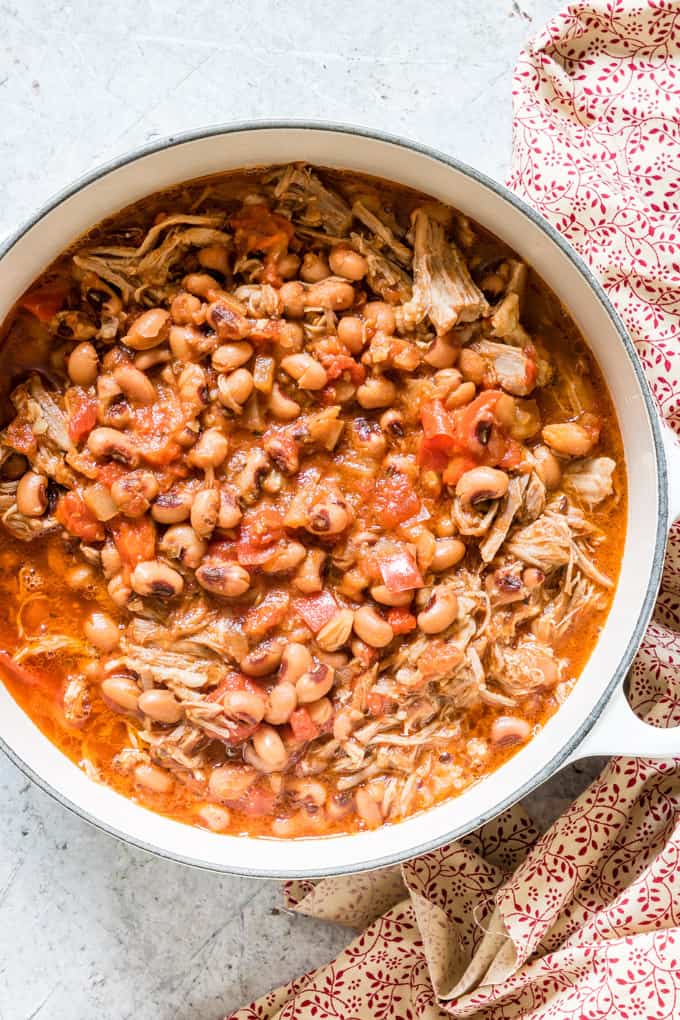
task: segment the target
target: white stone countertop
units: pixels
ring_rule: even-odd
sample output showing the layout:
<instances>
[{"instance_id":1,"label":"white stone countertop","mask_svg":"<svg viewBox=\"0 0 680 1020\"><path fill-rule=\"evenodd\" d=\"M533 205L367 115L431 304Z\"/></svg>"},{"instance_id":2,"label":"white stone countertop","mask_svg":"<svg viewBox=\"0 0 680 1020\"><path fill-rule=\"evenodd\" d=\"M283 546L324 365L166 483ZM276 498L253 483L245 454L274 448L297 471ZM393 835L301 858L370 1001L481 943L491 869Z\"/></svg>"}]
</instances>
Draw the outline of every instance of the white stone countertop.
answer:
<instances>
[{"instance_id":1,"label":"white stone countertop","mask_svg":"<svg viewBox=\"0 0 680 1020\"><path fill-rule=\"evenodd\" d=\"M121 0L116 4L53 0L0 0L0 235L12 229L55 192L97 164L144 142L213 123L254 118L315 118L373 126L432 144L503 180L510 154L511 74L521 43L560 7L558 0L492 0L489 4L452 0L405 4L257 0L220 3L199 0L185 6L157 0ZM329 960L352 936L347 930L283 912L277 884L217 876L169 863L122 844L62 809L0 756L0 1020L91 1020L213 1020L298 973ZM529 810L543 823L555 816L597 770L593 763L564 771L530 799Z\"/></svg>"}]
</instances>

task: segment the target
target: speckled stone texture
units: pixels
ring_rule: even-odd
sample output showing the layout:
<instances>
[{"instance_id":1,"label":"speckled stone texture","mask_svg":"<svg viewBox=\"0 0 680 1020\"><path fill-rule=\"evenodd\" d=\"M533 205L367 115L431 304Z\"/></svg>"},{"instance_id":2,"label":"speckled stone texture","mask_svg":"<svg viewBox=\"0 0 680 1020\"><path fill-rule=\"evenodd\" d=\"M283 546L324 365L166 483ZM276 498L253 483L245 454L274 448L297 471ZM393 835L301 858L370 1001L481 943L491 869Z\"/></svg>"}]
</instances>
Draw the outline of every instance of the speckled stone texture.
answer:
<instances>
[{"instance_id":1,"label":"speckled stone texture","mask_svg":"<svg viewBox=\"0 0 680 1020\"><path fill-rule=\"evenodd\" d=\"M160 136L234 119L299 117L352 122L410 136L449 152L503 180L510 151L510 81L520 44L559 8L558 0L495 0L487 5L461 0L425 0L423 4L389 6L374 0L341 4L265 0L218 4L204 0L182 5L152 0L121 0L115 5L25 0L0 4L0 235L12 229L55 192L98 163ZM330 959L349 939L348 931L284 912L277 884L221 877L162 861L123 845L61 809L4 759L0 759L0 1020L172 1020L215 1020L240 1004L298 973ZM597 772L597 762L566 769L529 800L529 810L546 825Z\"/></svg>"}]
</instances>

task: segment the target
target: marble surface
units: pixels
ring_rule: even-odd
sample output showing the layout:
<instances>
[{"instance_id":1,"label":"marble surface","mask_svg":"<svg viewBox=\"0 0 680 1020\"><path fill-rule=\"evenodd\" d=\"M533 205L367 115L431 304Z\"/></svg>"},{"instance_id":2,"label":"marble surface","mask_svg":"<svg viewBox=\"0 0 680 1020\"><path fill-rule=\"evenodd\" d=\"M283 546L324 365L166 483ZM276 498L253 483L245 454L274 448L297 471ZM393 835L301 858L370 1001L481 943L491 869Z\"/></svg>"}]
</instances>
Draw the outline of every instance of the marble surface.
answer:
<instances>
[{"instance_id":1,"label":"marble surface","mask_svg":"<svg viewBox=\"0 0 680 1020\"><path fill-rule=\"evenodd\" d=\"M0 235L14 227L50 195L99 162L163 135L229 119L304 117L352 122L400 133L450 151L500 180L506 174L510 147L510 87L513 64L523 40L559 8L558 0L494 0L489 4L472 4L467 0L427 0L403 10L372 0L345 4L258 0L221 4L200 0L184 6L152 0L120 0L115 6L78 0L0 0ZM215 876L162 861L120 843L64 811L2 758L0 762L0 1020L90 1020L171 1020L216 1020L243 1002L302 971L330 959L351 937L346 930L285 913L277 884ZM529 810L546 825L597 771L597 762L566 769L530 799Z\"/></svg>"}]
</instances>

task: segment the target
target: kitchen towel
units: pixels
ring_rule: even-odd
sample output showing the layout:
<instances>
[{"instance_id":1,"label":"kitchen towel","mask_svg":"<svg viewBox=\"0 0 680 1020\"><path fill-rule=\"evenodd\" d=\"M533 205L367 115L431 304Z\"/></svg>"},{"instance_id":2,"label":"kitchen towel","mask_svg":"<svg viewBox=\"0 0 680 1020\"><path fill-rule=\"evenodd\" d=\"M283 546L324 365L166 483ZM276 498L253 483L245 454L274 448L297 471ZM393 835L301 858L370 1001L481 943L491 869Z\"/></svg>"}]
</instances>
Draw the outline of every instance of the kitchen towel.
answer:
<instances>
[{"instance_id":1,"label":"kitchen towel","mask_svg":"<svg viewBox=\"0 0 680 1020\"><path fill-rule=\"evenodd\" d=\"M290 884L285 892L290 906L302 913L345 923L362 931L337 959L232 1014L235 1020L408 1020L458 1017L473 1020L677 1020L680 1016L680 760L662 762L617 758L541 838L520 806L512 809L462 840L406 864L365 875ZM596 0L571 3L526 46L515 70L513 160L509 186L541 212L561 232L598 275L634 339L663 415L677 429L680 417L680 3L667 0ZM638 712L659 726L680 724L680 530L674 529L656 612L631 676L631 700Z\"/></svg>"}]
</instances>

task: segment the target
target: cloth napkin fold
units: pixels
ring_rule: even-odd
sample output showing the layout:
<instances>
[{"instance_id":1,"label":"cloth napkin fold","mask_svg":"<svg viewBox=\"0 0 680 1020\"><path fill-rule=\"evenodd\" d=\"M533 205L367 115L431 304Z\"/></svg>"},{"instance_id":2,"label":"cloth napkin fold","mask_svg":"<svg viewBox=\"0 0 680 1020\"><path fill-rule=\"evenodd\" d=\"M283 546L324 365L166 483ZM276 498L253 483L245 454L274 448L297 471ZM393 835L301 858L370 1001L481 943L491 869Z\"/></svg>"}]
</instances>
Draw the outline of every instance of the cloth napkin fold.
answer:
<instances>
[{"instance_id":1,"label":"cloth napkin fold","mask_svg":"<svg viewBox=\"0 0 680 1020\"><path fill-rule=\"evenodd\" d=\"M363 875L288 884L287 901L298 912L344 923L362 932L337 959L232 1014L235 1020L325 1020L438 1020L454 1016L474 1020L605 1020L677 1020L680 1016L680 761L657 762L617 758L541 838L521 807L515 807L463 839L401 866ZM680 414L680 3L675 0L593 0L571 3L526 46L515 70L513 156L509 185L554 224L597 273L635 341L663 416L677 428ZM660 726L680 724L680 530L673 530L658 606L631 676L631 702L644 717Z\"/></svg>"}]
</instances>

